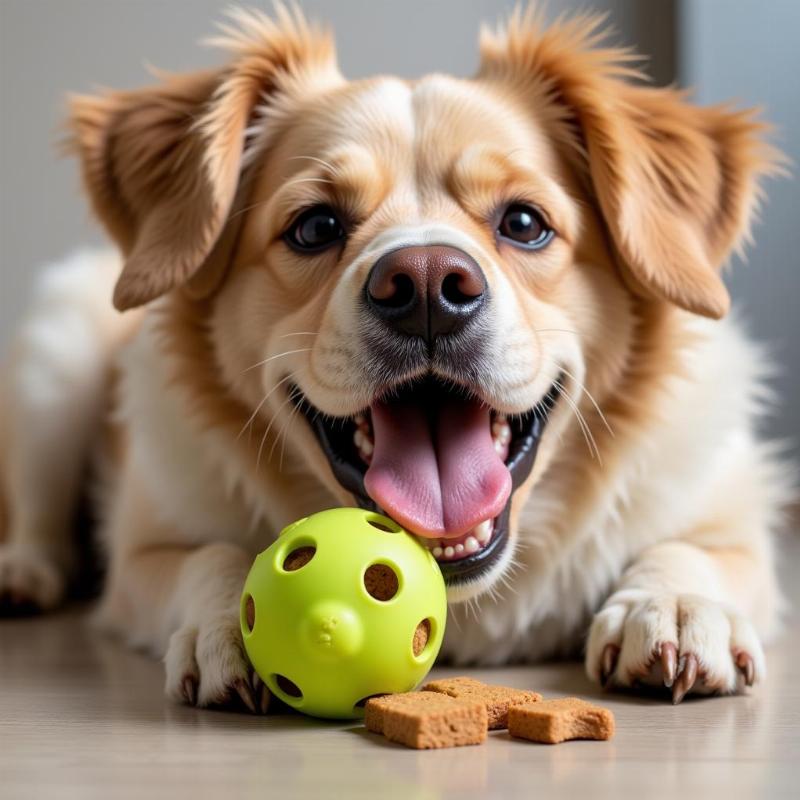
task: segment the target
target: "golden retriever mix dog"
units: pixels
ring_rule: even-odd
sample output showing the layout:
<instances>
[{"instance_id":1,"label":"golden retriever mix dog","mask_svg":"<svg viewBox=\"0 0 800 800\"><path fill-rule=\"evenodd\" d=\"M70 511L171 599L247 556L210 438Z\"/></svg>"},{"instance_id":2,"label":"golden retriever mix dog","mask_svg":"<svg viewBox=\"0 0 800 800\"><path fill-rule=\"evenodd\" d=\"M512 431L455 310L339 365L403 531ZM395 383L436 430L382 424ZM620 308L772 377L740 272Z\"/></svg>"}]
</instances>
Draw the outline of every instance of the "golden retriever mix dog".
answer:
<instances>
[{"instance_id":1,"label":"golden retriever mix dog","mask_svg":"<svg viewBox=\"0 0 800 800\"><path fill-rule=\"evenodd\" d=\"M238 606L243 580L254 557L288 522L330 506L378 508L411 530L439 561L448 585L451 617L442 654L454 664L497 664L584 651L588 675L609 687L665 685L676 703L688 693L730 693L760 681L766 673L762 643L776 631L780 609L771 538L787 491L783 468L753 429L764 399L762 356L731 320L720 266L747 235L762 178L780 167L752 113L691 106L678 90L645 86L627 51L605 47L599 19L583 16L546 28L537 12L515 13L504 28L481 34L481 65L475 78L345 80L337 69L331 37L293 12L278 7L274 21L255 11L236 11L216 41L230 56L221 69L160 78L155 87L73 99L70 126L91 204L123 256L83 252L48 273L20 334L3 382L2 471L5 531L0 549L0 593L6 613L18 606L56 607L77 565L69 528L88 466L109 567L96 619L105 628L165 658L167 695L200 706L230 703L259 711L268 699L242 652Z\"/></svg>"}]
</instances>

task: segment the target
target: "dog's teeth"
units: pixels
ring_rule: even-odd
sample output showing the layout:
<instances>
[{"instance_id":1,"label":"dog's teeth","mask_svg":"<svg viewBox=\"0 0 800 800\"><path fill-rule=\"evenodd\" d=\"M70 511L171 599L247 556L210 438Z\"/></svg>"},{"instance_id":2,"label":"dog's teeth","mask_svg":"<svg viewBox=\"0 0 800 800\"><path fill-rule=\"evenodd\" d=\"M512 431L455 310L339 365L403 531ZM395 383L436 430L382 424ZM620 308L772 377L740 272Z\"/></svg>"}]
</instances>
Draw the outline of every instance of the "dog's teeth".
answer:
<instances>
[{"instance_id":1,"label":"dog's teeth","mask_svg":"<svg viewBox=\"0 0 800 800\"><path fill-rule=\"evenodd\" d=\"M494 448L498 454L504 453L506 448L504 444L500 440L496 439L492 442L494 443Z\"/></svg>"},{"instance_id":2,"label":"dog's teeth","mask_svg":"<svg viewBox=\"0 0 800 800\"><path fill-rule=\"evenodd\" d=\"M455 552L454 548L451 546L447 546L444 550L444 556L447 558L452 558Z\"/></svg>"},{"instance_id":3,"label":"dog's teeth","mask_svg":"<svg viewBox=\"0 0 800 800\"><path fill-rule=\"evenodd\" d=\"M488 542L491 537L493 524L491 519L485 520L475 527L474 532L476 539L482 544Z\"/></svg>"},{"instance_id":4,"label":"dog's teeth","mask_svg":"<svg viewBox=\"0 0 800 800\"><path fill-rule=\"evenodd\" d=\"M477 551L480 547L478 540L474 536L470 536L465 540L464 549L469 553L473 553Z\"/></svg>"},{"instance_id":5,"label":"dog's teeth","mask_svg":"<svg viewBox=\"0 0 800 800\"><path fill-rule=\"evenodd\" d=\"M509 443L511 439L511 431L510 426L506 423L501 423L495 422L492 426L492 435L495 442L501 442L503 445Z\"/></svg>"},{"instance_id":6,"label":"dog's teeth","mask_svg":"<svg viewBox=\"0 0 800 800\"><path fill-rule=\"evenodd\" d=\"M456 554L461 554L463 553L465 549L463 544L459 543L457 544L456 544L454 549Z\"/></svg>"},{"instance_id":7,"label":"dog's teeth","mask_svg":"<svg viewBox=\"0 0 800 800\"><path fill-rule=\"evenodd\" d=\"M373 442L365 436L362 441L359 447L361 455L367 457L372 455L374 448Z\"/></svg>"},{"instance_id":8,"label":"dog's teeth","mask_svg":"<svg viewBox=\"0 0 800 800\"><path fill-rule=\"evenodd\" d=\"M361 449L366 439L364 432L359 428L355 430L353 438L355 444L357 448Z\"/></svg>"},{"instance_id":9,"label":"dog's teeth","mask_svg":"<svg viewBox=\"0 0 800 800\"><path fill-rule=\"evenodd\" d=\"M354 419L355 424L359 426L363 425L366 421L366 420L363 414L357 414Z\"/></svg>"},{"instance_id":10,"label":"dog's teeth","mask_svg":"<svg viewBox=\"0 0 800 800\"><path fill-rule=\"evenodd\" d=\"M443 557L442 556L444 552L441 546L436 546L432 549L432 553L434 557L438 559L438 558Z\"/></svg>"}]
</instances>

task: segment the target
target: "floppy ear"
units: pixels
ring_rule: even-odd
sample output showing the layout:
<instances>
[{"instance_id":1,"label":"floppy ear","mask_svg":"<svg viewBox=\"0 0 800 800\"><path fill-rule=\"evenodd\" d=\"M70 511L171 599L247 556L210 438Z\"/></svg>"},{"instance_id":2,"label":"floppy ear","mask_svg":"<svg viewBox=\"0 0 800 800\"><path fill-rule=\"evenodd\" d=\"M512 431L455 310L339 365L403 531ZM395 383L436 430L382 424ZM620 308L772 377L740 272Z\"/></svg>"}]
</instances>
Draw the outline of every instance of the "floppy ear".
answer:
<instances>
[{"instance_id":1,"label":"floppy ear","mask_svg":"<svg viewBox=\"0 0 800 800\"><path fill-rule=\"evenodd\" d=\"M581 16L545 29L540 18L530 11L513 15L506 30L481 32L482 65L479 77L510 82L527 92L559 141L571 143L566 153L584 176L603 217L631 288L643 294L662 298L690 311L713 318L723 317L729 306L729 297L720 276L720 267L730 253L749 233L749 225L760 195L758 178L778 170L780 155L761 140L767 126L755 121L753 112L736 112L724 107L698 108L687 103L685 94L672 89L641 86L643 77L630 63L637 59L627 50L596 47L606 38L602 30L603 17Z\"/></svg>"},{"instance_id":2,"label":"floppy ear","mask_svg":"<svg viewBox=\"0 0 800 800\"><path fill-rule=\"evenodd\" d=\"M238 219L226 225L240 185L249 126L261 101L268 110L270 99L293 81L304 81L321 74L338 77L331 36L308 25L298 11L291 13L278 6L276 24L258 11L231 11L234 25L221 26L223 35L211 42L232 51L233 61L218 70L165 78L161 85L134 91L110 92L98 97L78 97L71 99L71 147L80 157L84 180L94 211L125 254L125 265L114 292L114 305L121 310L141 305L186 282L195 296L211 293L220 282L234 246Z\"/></svg>"}]
</instances>

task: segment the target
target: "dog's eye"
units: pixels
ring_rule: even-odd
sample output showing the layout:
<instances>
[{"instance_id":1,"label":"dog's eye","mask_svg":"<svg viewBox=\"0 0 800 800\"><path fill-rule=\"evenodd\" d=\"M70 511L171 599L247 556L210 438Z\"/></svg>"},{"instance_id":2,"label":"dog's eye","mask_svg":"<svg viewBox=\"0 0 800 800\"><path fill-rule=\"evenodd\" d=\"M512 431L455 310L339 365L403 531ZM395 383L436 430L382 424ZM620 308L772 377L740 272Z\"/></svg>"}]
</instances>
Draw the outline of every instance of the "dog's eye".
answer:
<instances>
[{"instance_id":1,"label":"dog's eye","mask_svg":"<svg viewBox=\"0 0 800 800\"><path fill-rule=\"evenodd\" d=\"M344 229L334 211L329 206L319 205L308 209L299 215L284 234L284 238L291 247L302 252L316 252L326 249L341 240L345 235Z\"/></svg>"},{"instance_id":2,"label":"dog's eye","mask_svg":"<svg viewBox=\"0 0 800 800\"><path fill-rule=\"evenodd\" d=\"M554 235L554 231L548 226L540 213L532 207L521 204L513 204L506 209L498 227L497 233L499 237L517 246L532 250L537 250L548 244Z\"/></svg>"}]
</instances>

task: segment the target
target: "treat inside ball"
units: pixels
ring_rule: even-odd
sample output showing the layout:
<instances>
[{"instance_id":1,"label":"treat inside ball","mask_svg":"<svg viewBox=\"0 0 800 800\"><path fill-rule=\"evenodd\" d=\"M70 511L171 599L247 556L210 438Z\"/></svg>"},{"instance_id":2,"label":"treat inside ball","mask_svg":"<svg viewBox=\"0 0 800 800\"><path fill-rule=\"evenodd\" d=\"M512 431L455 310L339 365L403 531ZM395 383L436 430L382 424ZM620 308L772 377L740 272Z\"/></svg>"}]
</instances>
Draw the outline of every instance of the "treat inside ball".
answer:
<instances>
[{"instance_id":1,"label":"treat inside ball","mask_svg":"<svg viewBox=\"0 0 800 800\"><path fill-rule=\"evenodd\" d=\"M255 670L274 693L292 707L307 714L332 718L351 718L362 715L366 700L373 695L411 691L422 681L430 669L442 644L446 615L446 590L439 567L429 550L387 516L352 508L339 508L318 513L287 526L273 545L258 556L246 581L241 603L241 623L245 647Z\"/></svg>"}]
</instances>

